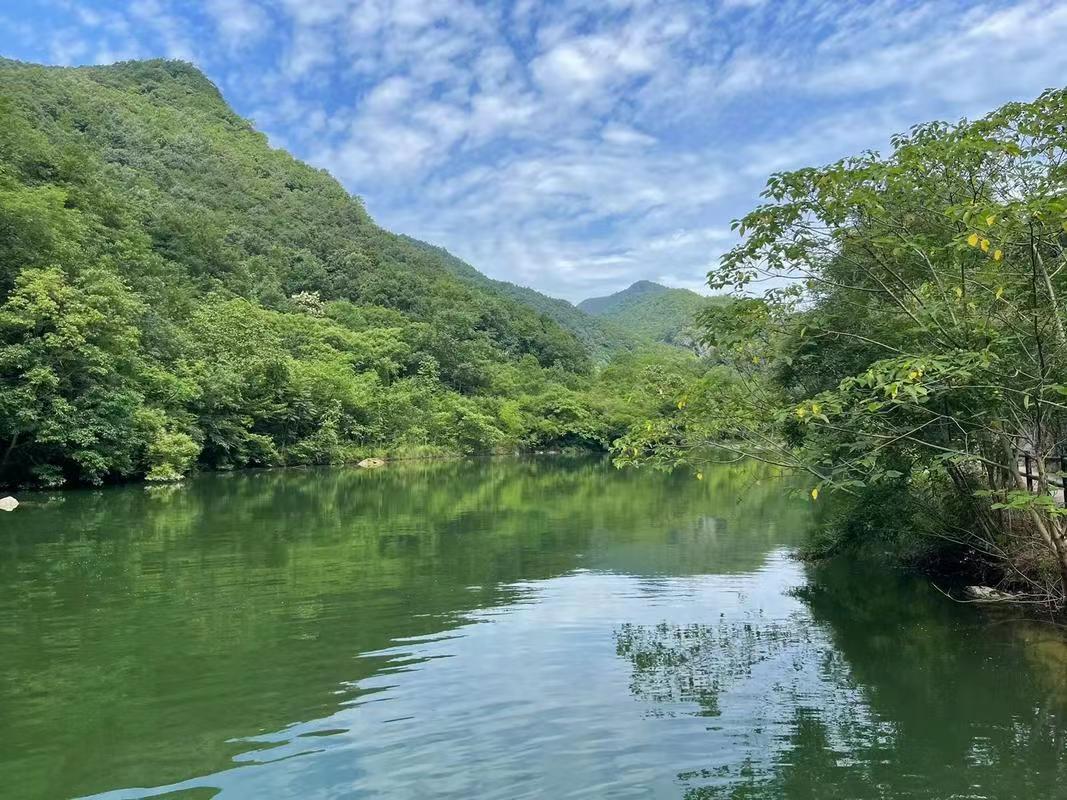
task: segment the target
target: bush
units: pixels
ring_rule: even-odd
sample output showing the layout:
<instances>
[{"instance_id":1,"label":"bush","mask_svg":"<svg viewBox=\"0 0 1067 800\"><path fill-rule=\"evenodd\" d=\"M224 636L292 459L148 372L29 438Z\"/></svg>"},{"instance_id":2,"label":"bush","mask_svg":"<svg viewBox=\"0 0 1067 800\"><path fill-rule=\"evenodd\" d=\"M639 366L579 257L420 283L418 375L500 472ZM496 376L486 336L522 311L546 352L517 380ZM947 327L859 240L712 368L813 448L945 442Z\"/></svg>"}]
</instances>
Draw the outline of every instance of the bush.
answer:
<instances>
[{"instance_id":1,"label":"bush","mask_svg":"<svg viewBox=\"0 0 1067 800\"><path fill-rule=\"evenodd\" d=\"M148 446L148 468L145 476L147 480L163 482L181 480L194 465L201 448L189 435L179 432L163 432Z\"/></svg>"}]
</instances>

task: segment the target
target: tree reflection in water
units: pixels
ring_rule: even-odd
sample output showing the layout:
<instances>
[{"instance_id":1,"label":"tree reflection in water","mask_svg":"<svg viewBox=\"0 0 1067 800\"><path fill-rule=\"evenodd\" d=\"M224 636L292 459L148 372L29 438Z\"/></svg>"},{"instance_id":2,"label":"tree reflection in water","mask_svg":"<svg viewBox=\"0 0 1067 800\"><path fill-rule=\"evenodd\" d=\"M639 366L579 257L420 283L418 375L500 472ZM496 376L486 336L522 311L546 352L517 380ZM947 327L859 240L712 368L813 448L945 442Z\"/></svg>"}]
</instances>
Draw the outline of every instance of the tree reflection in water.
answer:
<instances>
[{"instance_id":1,"label":"tree reflection in water","mask_svg":"<svg viewBox=\"0 0 1067 800\"><path fill-rule=\"evenodd\" d=\"M951 604L924 582L847 563L836 563L809 570L810 584L796 593L801 604L790 618L773 620L754 615L697 625L620 626L616 632L617 654L631 663L633 696L651 704L651 714L708 716L708 764L677 775L689 798L799 798L1024 798L1061 796L1067 772L1067 705L1058 668L1065 648L1055 634L1035 634L1033 626L993 620L972 608Z\"/></svg>"}]
</instances>

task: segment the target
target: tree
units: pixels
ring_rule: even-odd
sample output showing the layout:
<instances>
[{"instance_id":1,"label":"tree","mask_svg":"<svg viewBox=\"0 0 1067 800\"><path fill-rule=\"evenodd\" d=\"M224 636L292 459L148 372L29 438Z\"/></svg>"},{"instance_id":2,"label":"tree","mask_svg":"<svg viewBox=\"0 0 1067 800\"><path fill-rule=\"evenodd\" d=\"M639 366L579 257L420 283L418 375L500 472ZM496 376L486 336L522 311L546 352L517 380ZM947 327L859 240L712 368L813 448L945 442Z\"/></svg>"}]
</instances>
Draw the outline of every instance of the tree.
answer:
<instances>
[{"instance_id":1,"label":"tree","mask_svg":"<svg viewBox=\"0 0 1067 800\"><path fill-rule=\"evenodd\" d=\"M681 400L678 414L668 425L625 443L631 450L687 456L710 444L806 470L812 477L811 496L828 489L858 495L880 482L915 484L935 472L946 475L969 511L960 529L943 532L1004 567L1005 574L1037 597L1067 599L1067 513L1058 497L1067 407L1067 342L1062 295L1067 288L1067 195L1067 92L1055 90L1028 104L1013 103L976 122L924 124L893 140L893 153L885 159L872 152L831 165L772 175L763 194L767 202L734 224L745 237L708 276L712 286L747 294L756 278L772 279L773 289L732 309L714 309L705 315L708 341L733 361L739 382Z\"/></svg>"},{"instance_id":2,"label":"tree","mask_svg":"<svg viewBox=\"0 0 1067 800\"><path fill-rule=\"evenodd\" d=\"M97 484L111 473L126 475L134 471L144 443L131 434L135 429L135 417L144 400L137 386L139 333L134 321L142 308L121 281L106 271L92 270L73 280L58 268L24 270L0 311L0 440L4 449L0 469L5 474L27 471L45 484L58 484L69 478Z\"/></svg>"}]
</instances>

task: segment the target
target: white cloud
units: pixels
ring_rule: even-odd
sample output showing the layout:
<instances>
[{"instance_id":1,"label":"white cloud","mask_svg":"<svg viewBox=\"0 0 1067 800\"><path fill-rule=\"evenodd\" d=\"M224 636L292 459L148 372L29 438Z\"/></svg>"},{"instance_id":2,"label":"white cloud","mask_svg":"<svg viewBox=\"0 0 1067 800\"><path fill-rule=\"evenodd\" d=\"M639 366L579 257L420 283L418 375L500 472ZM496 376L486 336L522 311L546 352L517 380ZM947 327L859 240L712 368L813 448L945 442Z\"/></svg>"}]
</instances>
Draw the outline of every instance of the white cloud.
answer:
<instances>
[{"instance_id":1,"label":"white cloud","mask_svg":"<svg viewBox=\"0 0 1067 800\"><path fill-rule=\"evenodd\" d=\"M63 65L73 65L82 63L91 51L90 41L77 30L66 29L57 32L50 38L50 51L52 62Z\"/></svg>"},{"instance_id":2,"label":"white cloud","mask_svg":"<svg viewBox=\"0 0 1067 800\"><path fill-rule=\"evenodd\" d=\"M326 31L315 28L297 28L289 44L282 59L282 71L288 80L295 82L303 78L317 68L332 66L335 62L333 37Z\"/></svg>"},{"instance_id":3,"label":"white cloud","mask_svg":"<svg viewBox=\"0 0 1067 800\"><path fill-rule=\"evenodd\" d=\"M625 147L646 147L656 143L656 138L626 125L610 121L601 131L601 138L607 144Z\"/></svg>"},{"instance_id":4,"label":"white cloud","mask_svg":"<svg viewBox=\"0 0 1067 800\"><path fill-rule=\"evenodd\" d=\"M206 0L205 9L216 23L221 38L230 45L239 49L253 45L266 35L270 26L270 19L267 13L257 4L248 0Z\"/></svg>"},{"instance_id":5,"label":"white cloud","mask_svg":"<svg viewBox=\"0 0 1067 800\"><path fill-rule=\"evenodd\" d=\"M1061 45L1067 30L1067 5L1027 0L994 8L979 6L960 14L937 16L930 5L909 13L897 14L892 7L879 6L876 11L856 20L873 32L852 37L836 37L821 48L819 69L812 69L804 85L810 89L837 94L892 90L926 93L928 99L936 98L942 106L964 105L971 112L976 103L1000 103L1008 92L1034 92L1037 87L1059 83L1067 62L1067 51Z\"/></svg>"},{"instance_id":6,"label":"white cloud","mask_svg":"<svg viewBox=\"0 0 1067 800\"><path fill-rule=\"evenodd\" d=\"M135 0L128 5L129 13L133 20L153 31L161 43L164 51L160 54L169 58L194 62L198 60L196 50L189 35L188 26L182 17L172 14L161 0ZM132 32L128 27L127 31Z\"/></svg>"},{"instance_id":7,"label":"white cloud","mask_svg":"<svg viewBox=\"0 0 1067 800\"><path fill-rule=\"evenodd\" d=\"M287 14L300 26L316 26L336 22L345 16L352 4L347 0L281 0L280 4L283 11Z\"/></svg>"}]
</instances>

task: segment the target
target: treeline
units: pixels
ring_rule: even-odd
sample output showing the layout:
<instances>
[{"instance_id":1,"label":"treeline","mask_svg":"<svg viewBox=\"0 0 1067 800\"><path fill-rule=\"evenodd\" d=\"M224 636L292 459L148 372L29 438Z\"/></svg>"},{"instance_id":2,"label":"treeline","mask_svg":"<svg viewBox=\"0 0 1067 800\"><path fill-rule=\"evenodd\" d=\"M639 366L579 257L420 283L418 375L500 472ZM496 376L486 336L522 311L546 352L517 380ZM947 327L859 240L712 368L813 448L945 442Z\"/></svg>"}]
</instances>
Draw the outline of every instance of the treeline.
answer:
<instances>
[{"instance_id":1,"label":"treeline","mask_svg":"<svg viewBox=\"0 0 1067 800\"><path fill-rule=\"evenodd\" d=\"M1062 500L1067 429L1067 312L1067 91L1049 91L1032 103L1012 103L976 122L923 124L896 138L888 157L868 153L826 166L773 175L766 186L765 203L735 224L745 239L708 275L712 286L733 289L745 299L703 315L705 337L732 366L732 374L701 380L681 391L671 412L633 430L617 448L622 462L700 463L709 452L750 455L807 472L811 499L834 492L834 512L818 544L824 553L859 544L997 583L1017 599L1062 605L1067 595L1067 513ZM751 290L757 278L771 278L775 288L758 297Z\"/></svg>"},{"instance_id":2,"label":"treeline","mask_svg":"<svg viewBox=\"0 0 1067 800\"><path fill-rule=\"evenodd\" d=\"M56 486L135 478L173 480L192 469L337 462L373 455L449 453L576 446L602 448L665 400L658 387L663 373L692 375L702 369L695 359L677 351L635 354L632 341L613 342L593 324L597 354L549 316L522 304L469 267L466 277L448 253L380 229L335 180L268 146L265 137L228 108L213 85L189 64L157 61L74 69L40 67L0 59L0 484ZM597 361L615 353L620 360L606 369Z\"/></svg>"}]
</instances>

